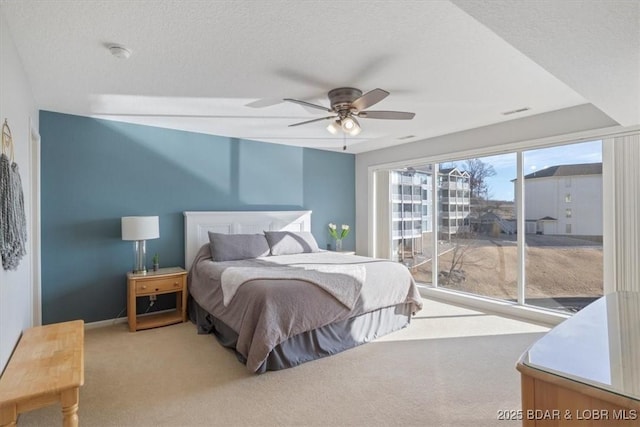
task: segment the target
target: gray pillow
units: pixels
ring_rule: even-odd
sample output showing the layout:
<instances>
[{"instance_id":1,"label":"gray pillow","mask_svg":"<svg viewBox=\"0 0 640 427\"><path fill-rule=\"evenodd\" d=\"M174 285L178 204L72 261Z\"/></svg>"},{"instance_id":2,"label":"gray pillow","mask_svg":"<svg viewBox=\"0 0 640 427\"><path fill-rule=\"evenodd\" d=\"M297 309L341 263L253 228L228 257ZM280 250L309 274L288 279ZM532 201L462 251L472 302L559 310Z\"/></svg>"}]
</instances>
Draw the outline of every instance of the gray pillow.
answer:
<instances>
[{"instance_id":1,"label":"gray pillow","mask_svg":"<svg viewBox=\"0 0 640 427\"><path fill-rule=\"evenodd\" d=\"M273 231L265 231L265 236L271 250L271 255L282 255L303 253L318 252L319 250L318 244L313 236L310 232Z\"/></svg>"},{"instance_id":2,"label":"gray pillow","mask_svg":"<svg viewBox=\"0 0 640 427\"><path fill-rule=\"evenodd\" d=\"M250 259L269 255L270 249L264 234L226 234L209 232L211 254L214 261L226 261Z\"/></svg>"}]
</instances>

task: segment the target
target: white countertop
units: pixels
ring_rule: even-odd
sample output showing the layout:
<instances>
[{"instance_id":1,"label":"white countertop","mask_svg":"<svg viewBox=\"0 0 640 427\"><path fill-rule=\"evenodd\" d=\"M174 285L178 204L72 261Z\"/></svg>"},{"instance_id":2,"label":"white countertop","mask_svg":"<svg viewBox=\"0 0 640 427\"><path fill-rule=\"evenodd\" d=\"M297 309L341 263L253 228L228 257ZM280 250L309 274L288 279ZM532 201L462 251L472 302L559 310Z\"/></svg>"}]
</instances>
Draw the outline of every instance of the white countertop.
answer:
<instances>
[{"instance_id":1,"label":"white countertop","mask_svg":"<svg viewBox=\"0 0 640 427\"><path fill-rule=\"evenodd\" d=\"M523 357L523 363L527 366L610 391L640 401L640 292L617 292L600 298L553 329L531 347Z\"/></svg>"}]
</instances>

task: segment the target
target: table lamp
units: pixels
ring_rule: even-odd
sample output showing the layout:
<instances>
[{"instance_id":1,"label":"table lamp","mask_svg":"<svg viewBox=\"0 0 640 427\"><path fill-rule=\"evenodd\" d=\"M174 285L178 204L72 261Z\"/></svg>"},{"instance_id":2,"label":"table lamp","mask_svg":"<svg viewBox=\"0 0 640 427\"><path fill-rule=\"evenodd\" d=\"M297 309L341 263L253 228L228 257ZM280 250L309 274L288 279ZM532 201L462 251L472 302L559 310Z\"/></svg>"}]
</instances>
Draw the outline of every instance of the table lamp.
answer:
<instances>
[{"instance_id":1,"label":"table lamp","mask_svg":"<svg viewBox=\"0 0 640 427\"><path fill-rule=\"evenodd\" d=\"M128 216L121 219L122 240L129 241L134 241L134 273L146 273L146 240L159 238L159 216Z\"/></svg>"}]
</instances>

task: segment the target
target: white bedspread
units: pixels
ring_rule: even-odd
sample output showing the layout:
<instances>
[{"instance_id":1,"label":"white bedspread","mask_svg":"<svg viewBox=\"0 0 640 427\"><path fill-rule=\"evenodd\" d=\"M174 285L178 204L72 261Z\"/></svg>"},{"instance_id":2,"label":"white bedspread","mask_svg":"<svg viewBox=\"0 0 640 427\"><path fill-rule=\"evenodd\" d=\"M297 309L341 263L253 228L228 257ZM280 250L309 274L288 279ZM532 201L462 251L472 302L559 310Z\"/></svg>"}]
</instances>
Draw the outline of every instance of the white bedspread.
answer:
<instances>
[{"instance_id":1,"label":"white bedspread","mask_svg":"<svg viewBox=\"0 0 640 427\"><path fill-rule=\"evenodd\" d=\"M311 283L323 289L344 305L351 310L357 300L366 277L366 269L360 265L301 265L294 267L279 266L275 267L229 267L224 270L221 276L221 286L223 293L223 302L226 307L232 300L240 286L252 280L272 280L295 279Z\"/></svg>"}]
</instances>

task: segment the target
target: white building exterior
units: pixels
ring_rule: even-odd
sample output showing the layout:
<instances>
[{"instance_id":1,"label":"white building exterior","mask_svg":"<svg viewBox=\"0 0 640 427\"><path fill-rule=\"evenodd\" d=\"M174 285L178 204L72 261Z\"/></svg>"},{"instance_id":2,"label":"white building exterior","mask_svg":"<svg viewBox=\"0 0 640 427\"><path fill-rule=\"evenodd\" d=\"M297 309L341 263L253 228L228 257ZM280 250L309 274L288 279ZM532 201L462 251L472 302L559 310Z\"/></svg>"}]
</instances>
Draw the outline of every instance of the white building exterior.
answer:
<instances>
[{"instance_id":1,"label":"white building exterior","mask_svg":"<svg viewBox=\"0 0 640 427\"><path fill-rule=\"evenodd\" d=\"M451 236L460 232L468 232L470 229L469 225L470 207L470 178L468 172L459 170L458 168L440 169L438 186L440 194L439 204L440 218L440 234L443 239L451 239Z\"/></svg>"},{"instance_id":2,"label":"white building exterior","mask_svg":"<svg viewBox=\"0 0 640 427\"><path fill-rule=\"evenodd\" d=\"M423 240L423 233L428 233L432 231L431 219L432 181L432 173L427 171L405 170L399 170L390 172L391 218L391 252L395 260L404 258L404 252L401 248L413 254L422 252Z\"/></svg>"},{"instance_id":3,"label":"white building exterior","mask_svg":"<svg viewBox=\"0 0 640 427\"><path fill-rule=\"evenodd\" d=\"M432 187L433 173L430 167L426 167L421 170L412 169L390 170L389 179L391 215L391 259L403 261L405 257L412 258L417 254L423 254L425 241L429 242L428 235L433 232L432 221ZM469 174L456 168L441 169L438 175L439 211L439 238L448 240L457 233L469 230L470 201Z\"/></svg>"},{"instance_id":4,"label":"white building exterior","mask_svg":"<svg viewBox=\"0 0 640 427\"><path fill-rule=\"evenodd\" d=\"M536 233L551 235L603 236L603 218L602 163L586 164L562 165L549 167L525 176L525 218L527 222L536 221Z\"/></svg>"}]
</instances>

